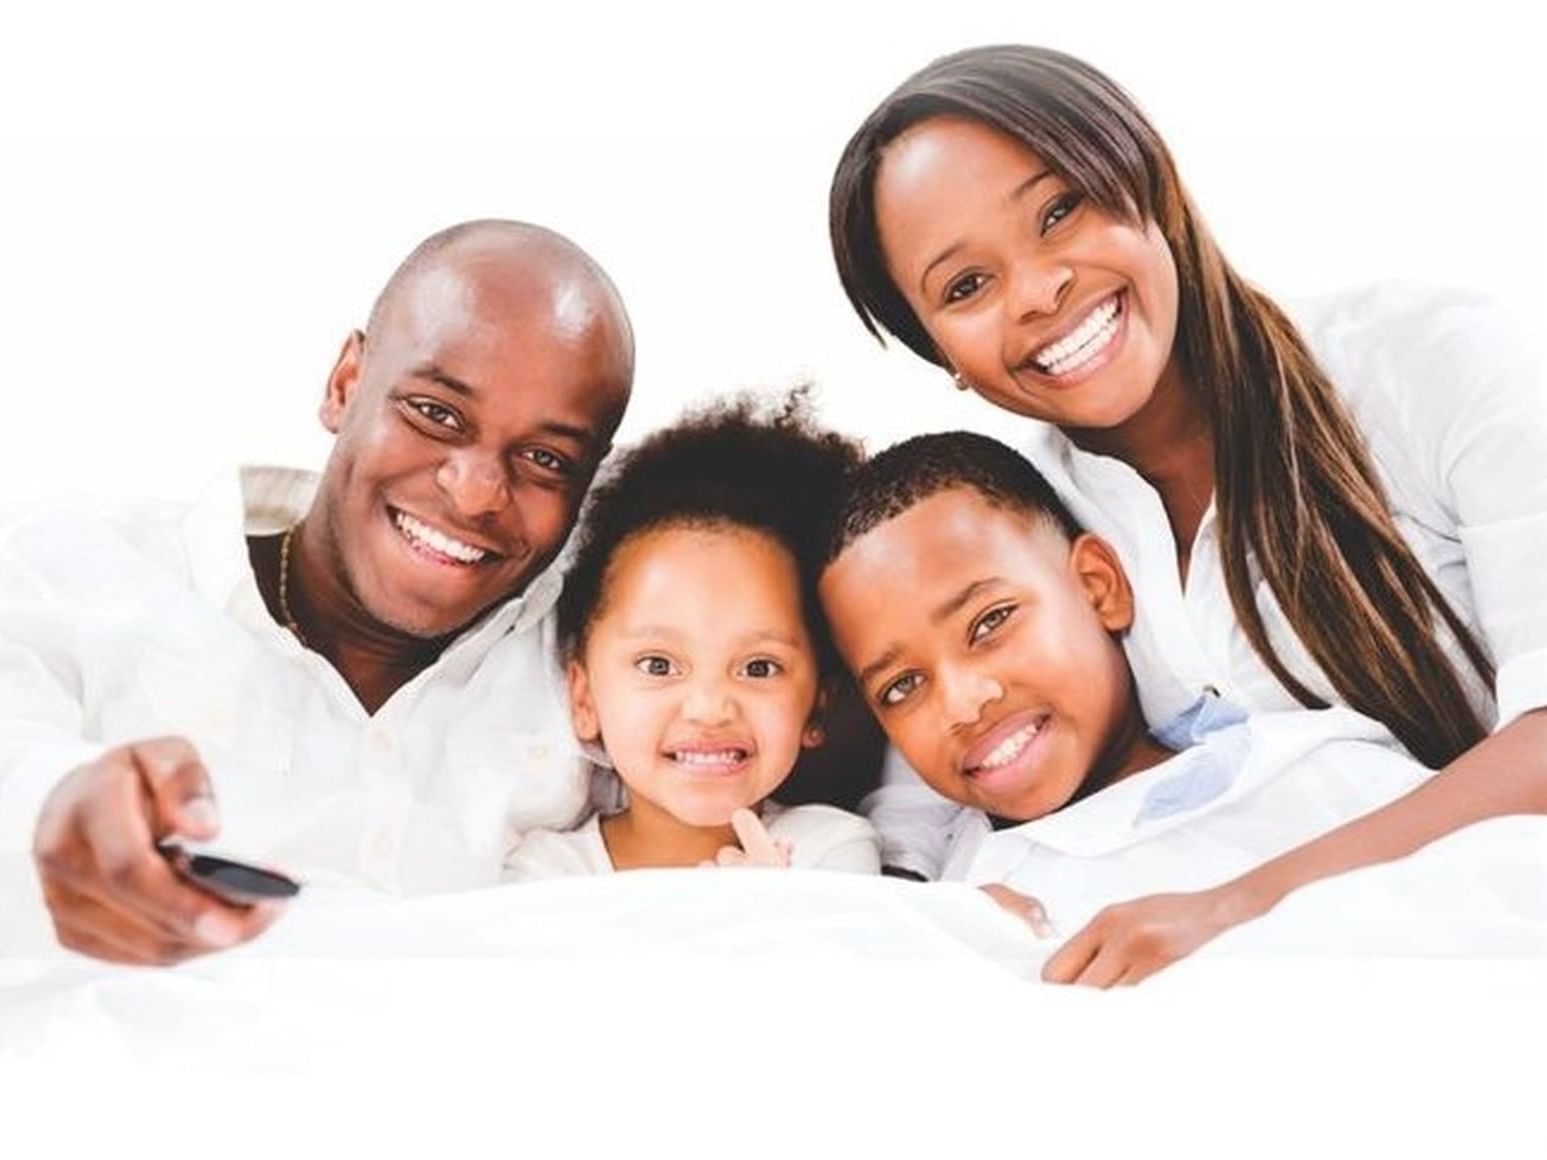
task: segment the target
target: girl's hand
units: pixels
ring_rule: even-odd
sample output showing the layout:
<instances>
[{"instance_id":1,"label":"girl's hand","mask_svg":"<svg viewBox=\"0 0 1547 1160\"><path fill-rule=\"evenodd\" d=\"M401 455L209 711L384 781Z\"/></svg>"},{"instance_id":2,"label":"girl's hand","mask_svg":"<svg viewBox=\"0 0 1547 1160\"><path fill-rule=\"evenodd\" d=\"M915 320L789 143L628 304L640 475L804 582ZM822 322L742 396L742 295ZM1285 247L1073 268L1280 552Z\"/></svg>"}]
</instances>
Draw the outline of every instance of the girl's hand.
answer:
<instances>
[{"instance_id":1,"label":"girl's hand","mask_svg":"<svg viewBox=\"0 0 1547 1160\"><path fill-rule=\"evenodd\" d=\"M714 859L700 864L704 866L729 866L790 867L793 848L790 843L773 839L757 815L749 809L743 808L733 812L731 823L740 843L739 847L730 846L721 848Z\"/></svg>"},{"instance_id":2,"label":"girl's hand","mask_svg":"<svg viewBox=\"0 0 1547 1160\"><path fill-rule=\"evenodd\" d=\"M1041 975L1044 982L1081 984L1105 988L1120 984L1134 984L1187 955L1217 935L1253 915L1224 887L1198 892L1151 895L1105 908L1046 962Z\"/></svg>"}]
</instances>

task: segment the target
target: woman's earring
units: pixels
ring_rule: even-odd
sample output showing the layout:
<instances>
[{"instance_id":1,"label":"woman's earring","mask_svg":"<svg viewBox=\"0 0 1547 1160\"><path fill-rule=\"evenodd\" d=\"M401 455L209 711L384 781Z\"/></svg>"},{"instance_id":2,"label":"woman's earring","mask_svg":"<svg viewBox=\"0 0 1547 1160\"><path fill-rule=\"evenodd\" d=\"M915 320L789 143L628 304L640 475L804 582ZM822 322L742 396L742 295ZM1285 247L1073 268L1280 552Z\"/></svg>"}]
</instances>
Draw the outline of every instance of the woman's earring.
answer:
<instances>
[{"instance_id":1,"label":"woman's earring","mask_svg":"<svg viewBox=\"0 0 1547 1160\"><path fill-rule=\"evenodd\" d=\"M957 389L961 391L967 391L971 389L970 385L960 372L953 372L952 379Z\"/></svg>"},{"instance_id":2,"label":"woman's earring","mask_svg":"<svg viewBox=\"0 0 1547 1160\"><path fill-rule=\"evenodd\" d=\"M803 745L808 748L815 748L821 746L825 740L825 731L821 725L811 724L806 727L802 735Z\"/></svg>"}]
</instances>

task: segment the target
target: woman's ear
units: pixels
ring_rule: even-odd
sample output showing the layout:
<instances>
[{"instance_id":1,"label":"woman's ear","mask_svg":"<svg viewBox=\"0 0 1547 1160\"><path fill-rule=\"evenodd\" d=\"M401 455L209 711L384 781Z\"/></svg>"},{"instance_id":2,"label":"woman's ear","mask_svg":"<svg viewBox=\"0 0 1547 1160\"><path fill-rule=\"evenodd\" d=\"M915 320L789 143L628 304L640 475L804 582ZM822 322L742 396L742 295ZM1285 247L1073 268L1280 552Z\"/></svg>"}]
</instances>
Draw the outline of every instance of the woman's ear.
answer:
<instances>
[{"instance_id":1,"label":"woman's ear","mask_svg":"<svg viewBox=\"0 0 1547 1160\"><path fill-rule=\"evenodd\" d=\"M1131 626L1134 616L1134 601L1132 589L1116 552L1106 540L1086 532L1075 539L1070 550L1070 567L1102 624L1108 632L1121 633Z\"/></svg>"},{"instance_id":2,"label":"woman's ear","mask_svg":"<svg viewBox=\"0 0 1547 1160\"><path fill-rule=\"evenodd\" d=\"M596 742L600 736L599 720L585 670L578 660L573 659L568 662L567 672L572 722L577 737L583 741Z\"/></svg>"},{"instance_id":3,"label":"woman's ear","mask_svg":"<svg viewBox=\"0 0 1547 1160\"><path fill-rule=\"evenodd\" d=\"M332 434L337 434L341 428L347 406L358 384L363 364L365 336L360 330L353 330L346 339L327 380L324 400L318 413L325 429Z\"/></svg>"}]
</instances>

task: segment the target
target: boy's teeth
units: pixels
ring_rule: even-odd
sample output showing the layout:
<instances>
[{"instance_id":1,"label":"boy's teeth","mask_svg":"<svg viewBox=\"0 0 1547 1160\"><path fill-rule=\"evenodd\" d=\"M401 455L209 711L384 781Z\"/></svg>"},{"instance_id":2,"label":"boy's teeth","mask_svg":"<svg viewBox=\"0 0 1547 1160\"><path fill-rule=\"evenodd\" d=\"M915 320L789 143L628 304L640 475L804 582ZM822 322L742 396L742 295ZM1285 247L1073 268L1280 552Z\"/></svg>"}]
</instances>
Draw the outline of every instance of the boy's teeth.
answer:
<instances>
[{"instance_id":1,"label":"boy's teeth","mask_svg":"<svg viewBox=\"0 0 1547 1160\"><path fill-rule=\"evenodd\" d=\"M1037 352L1033 359L1044 372L1056 375L1065 373L1076 368L1100 351L1115 333L1119 302L1113 297L1095 310L1070 334Z\"/></svg>"},{"instance_id":2,"label":"boy's teeth","mask_svg":"<svg viewBox=\"0 0 1547 1160\"><path fill-rule=\"evenodd\" d=\"M395 523L409 538L451 558L470 564L480 562L488 553L484 550L463 543L446 535L405 513L397 512Z\"/></svg>"},{"instance_id":3,"label":"boy's teeth","mask_svg":"<svg viewBox=\"0 0 1547 1160\"><path fill-rule=\"evenodd\" d=\"M737 749L727 749L719 751L678 751L673 754L673 759L681 764L708 766L713 765L735 765L745 758L745 751Z\"/></svg>"},{"instance_id":4,"label":"boy's teeth","mask_svg":"<svg viewBox=\"0 0 1547 1160\"><path fill-rule=\"evenodd\" d=\"M1039 730L1039 724L1033 723L1017 731L998 744L978 765L978 769L993 769L1007 764L1018 756Z\"/></svg>"}]
</instances>

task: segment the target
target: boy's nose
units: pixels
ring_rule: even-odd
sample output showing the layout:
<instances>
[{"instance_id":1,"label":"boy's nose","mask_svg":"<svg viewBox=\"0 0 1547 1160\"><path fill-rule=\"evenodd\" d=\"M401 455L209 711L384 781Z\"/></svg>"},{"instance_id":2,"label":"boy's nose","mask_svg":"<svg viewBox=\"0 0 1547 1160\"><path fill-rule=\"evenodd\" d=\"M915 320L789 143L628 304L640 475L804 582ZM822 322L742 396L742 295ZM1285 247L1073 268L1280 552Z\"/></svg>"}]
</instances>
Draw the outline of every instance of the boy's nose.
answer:
<instances>
[{"instance_id":1,"label":"boy's nose","mask_svg":"<svg viewBox=\"0 0 1547 1160\"><path fill-rule=\"evenodd\" d=\"M1002 698L1004 689L993 676L970 667L960 668L942 667L936 679L940 684L947 725L951 727L976 723L981 717L984 706Z\"/></svg>"}]
</instances>

